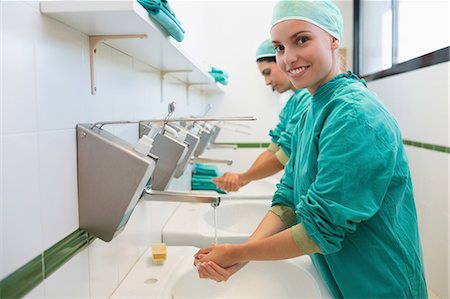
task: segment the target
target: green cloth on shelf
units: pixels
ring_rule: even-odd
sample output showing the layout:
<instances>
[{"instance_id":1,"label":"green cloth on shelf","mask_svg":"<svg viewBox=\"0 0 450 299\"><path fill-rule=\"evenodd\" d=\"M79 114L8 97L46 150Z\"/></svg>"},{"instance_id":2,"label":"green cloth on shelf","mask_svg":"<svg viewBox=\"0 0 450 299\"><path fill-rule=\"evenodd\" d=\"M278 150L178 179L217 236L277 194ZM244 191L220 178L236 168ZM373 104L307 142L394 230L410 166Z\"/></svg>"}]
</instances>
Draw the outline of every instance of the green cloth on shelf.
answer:
<instances>
[{"instance_id":1,"label":"green cloth on shelf","mask_svg":"<svg viewBox=\"0 0 450 299\"><path fill-rule=\"evenodd\" d=\"M206 175L214 177L220 176L219 174L218 167L214 165L210 165L201 163L198 163L194 165L193 173L197 175Z\"/></svg>"},{"instance_id":2,"label":"green cloth on shelf","mask_svg":"<svg viewBox=\"0 0 450 299\"><path fill-rule=\"evenodd\" d=\"M209 72L209 74L213 77L215 81L224 85L228 85L228 81L229 75L225 72L224 71L214 67L211 67L211 69Z\"/></svg>"},{"instance_id":3,"label":"green cloth on shelf","mask_svg":"<svg viewBox=\"0 0 450 299\"><path fill-rule=\"evenodd\" d=\"M174 39L180 42L184 39L184 35L185 31L181 26L180 22L176 17L167 0L137 0L147 11L150 17L160 24Z\"/></svg>"},{"instance_id":4,"label":"green cloth on shelf","mask_svg":"<svg viewBox=\"0 0 450 299\"><path fill-rule=\"evenodd\" d=\"M198 163L194 165L192 174L191 185L191 190L210 190L215 191L219 193L225 194L226 192L215 185L212 181L213 178L223 175L219 171L217 166L213 165Z\"/></svg>"}]
</instances>

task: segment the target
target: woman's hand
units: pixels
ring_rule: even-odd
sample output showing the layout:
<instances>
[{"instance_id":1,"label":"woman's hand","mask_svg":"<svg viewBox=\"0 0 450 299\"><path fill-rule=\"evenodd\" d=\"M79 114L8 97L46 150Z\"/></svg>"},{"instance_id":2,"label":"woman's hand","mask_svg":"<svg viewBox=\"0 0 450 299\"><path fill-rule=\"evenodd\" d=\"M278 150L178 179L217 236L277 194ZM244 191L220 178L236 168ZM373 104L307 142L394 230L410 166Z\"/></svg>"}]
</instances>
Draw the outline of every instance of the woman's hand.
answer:
<instances>
[{"instance_id":1,"label":"woman's hand","mask_svg":"<svg viewBox=\"0 0 450 299\"><path fill-rule=\"evenodd\" d=\"M227 268L239 262L236 258L235 251L237 245L228 244L224 244L218 245L213 244L209 246L201 249L196 253L195 258L194 264L196 265L200 263L205 263L211 261L215 262L215 263L223 268Z\"/></svg>"},{"instance_id":2,"label":"woman's hand","mask_svg":"<svg viewBox=\"0 0 450 299\"><path fill-rule=\"evenodd\" d=\"M248 263L246 262L236 264L227 268L223 268L211 261L206 262L197 264L197 268L200 278L205 278L214 280L217 282L223 282L228 280L232 275L238 271Z\"/></svg>"},{"instance_id":3,"label":"woman's hand","mask_svg":"<svg viewBox=\"0 0 450 299\"><path fill-rule=\"evenodd\" d=\"M226 172L222 177L218 177L213 179L213 183L217 185L220 188L228 192L237 191L239 190L240 186L240 179L238 174L234 173Z\"/></svg>"},{"instance_id":4,"label":"woman's hand","mask_svg":"<svg viewBox=\"0 0 450 299\"><path fill-rule=\"evenodd\" d=\"M209 258L205 257L213 251L213 248L218 249L215 254L219 255L220 249L214 247L220 247L213 244L211 246L201 249L195 254L194 259L194 264L197 268L198 272L200 278L205 278L214 280L218 282L227 281L232 275L238 271L247 264L247 262L237 263L233 265L226 268L220 266L216 263L207 259L212 257L212 255L207 256Z\"/></svg>"}]
</instances>

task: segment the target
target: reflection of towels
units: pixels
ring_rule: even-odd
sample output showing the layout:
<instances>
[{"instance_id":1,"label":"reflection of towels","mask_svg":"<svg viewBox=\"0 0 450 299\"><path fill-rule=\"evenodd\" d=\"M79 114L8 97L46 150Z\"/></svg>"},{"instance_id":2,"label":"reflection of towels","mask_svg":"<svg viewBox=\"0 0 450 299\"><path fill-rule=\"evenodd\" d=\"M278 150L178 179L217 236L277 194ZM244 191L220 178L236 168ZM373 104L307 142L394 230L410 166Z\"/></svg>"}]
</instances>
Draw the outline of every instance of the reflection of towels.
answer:
<instances>
[{"instance_id":1,"label":"reflection of towels","mask_svg":"<svg viewBox=\"0 0 450 299\"><path fill-rule=\"evenodd\" d=\"M218 176L221 176L221 174L218 170L217 166L200 163L194 165L191 182L191 190L212 190L223 194L227 193L225 191L217 187L212 181L212 179Z\"/></svg>"},{"instance_id":2,"label":"reflection of towels","mask_svg":"<svg viewBox=\"0 0 450 299\"><path fill-rule=\"evenodd\" d=\"M150 17L151 17L156 21L173 37L180 42L183 40L185 31L181 26L180 22L176 17L167 0L137 0L148 12Z\"/></svg>"},{"instance_id":3,"label":"reflection of towels","mask_svg":"<svg viewBox=\"0 0 450 299\"><path fill-rule=\"evenodd\" d=\"M211 67L211 69L209 72L210 75L214 78L215 82L218 82L224 85L228 85L228 81L229 75L225 72L224 71L214 67Z\"/></svg>"},{"instance_id":4,"label":"reflection of towels","mask_svg":"<svg viewBox=\"0 0 450 299\"><path fill-rule=\"evenodd\" d=\"M205 175L213 177L215 177L219 176L219 174L218 167L214 165L210 165L201 163L196 163L194 166L193 173L196 175Z\"/></svg>"},{"instance_id":5,"label":"reflection of towels","mask_svg":"<svg viewBox=\"0 0 450 299\"><path fill-rule=\"evenodd\" d=\"M215 191L219 193L225 194L226 192L223 190L217 187L212 181L212 178L214 177L210 177L207 179L199 179L193 176L192 178L191 185L191 189L194 190L211 190Z\"/></svg>"}]
</instances>

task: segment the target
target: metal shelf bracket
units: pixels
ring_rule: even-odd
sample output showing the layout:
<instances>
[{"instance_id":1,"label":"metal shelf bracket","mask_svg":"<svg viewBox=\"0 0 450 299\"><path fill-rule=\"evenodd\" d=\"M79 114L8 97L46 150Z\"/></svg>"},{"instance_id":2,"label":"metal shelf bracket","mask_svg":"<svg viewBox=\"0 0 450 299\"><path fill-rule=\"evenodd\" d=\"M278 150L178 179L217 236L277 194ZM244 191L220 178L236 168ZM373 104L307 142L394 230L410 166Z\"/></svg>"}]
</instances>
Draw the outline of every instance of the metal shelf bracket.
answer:
<instances>
[{"instance_id":1,"label":"metal shelf bracket","mask_svg":"<svg viewBox=\"0 0 450 299\"><path fill-rule=\"evenodd\" d=\"M130 34L128 35L93 35L89 36L89 41L90 63L90 67L91 89L91 94L94 95L96 94L95 70L95 56L97 48L97 44L106 40L119 39L123 39L146 38L148 34Z\"/></svg>"},{"instance_id":2,"label":"metal shelf bracket","mask_svg":"<svg viewBox=\"0 0 450 299\"><path fill-rule=\"evenodd\" d=\"M163 93L164 85L163 83L165 75L171 73L189 73L193 71L189 69L182 69L178 70L174 69L176 70L160 70L160 81L161 99L161 104L164 100L164 91Z\"/></svg>"}]
</instances>

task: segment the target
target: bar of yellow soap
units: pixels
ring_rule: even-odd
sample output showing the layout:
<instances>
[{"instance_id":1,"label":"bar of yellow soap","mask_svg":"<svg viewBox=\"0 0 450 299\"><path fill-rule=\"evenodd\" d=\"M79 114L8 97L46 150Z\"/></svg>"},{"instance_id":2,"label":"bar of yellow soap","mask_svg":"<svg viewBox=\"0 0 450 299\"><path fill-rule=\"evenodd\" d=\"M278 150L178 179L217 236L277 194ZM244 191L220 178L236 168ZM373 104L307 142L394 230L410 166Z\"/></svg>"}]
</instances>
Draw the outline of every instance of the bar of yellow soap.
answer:
<instances>
[{"instance_id":1,"label":"bar of yellow soap","mask_svg":"<svg viewBox=\"0 0 450 299\"><path fill-rule=\"evenodd\" d=\"M152 261L156 264L163 264L167 257L167 251L166 244L164 243L155 243L151 245L152 251Z\"/></svg>"}]
</instances>

